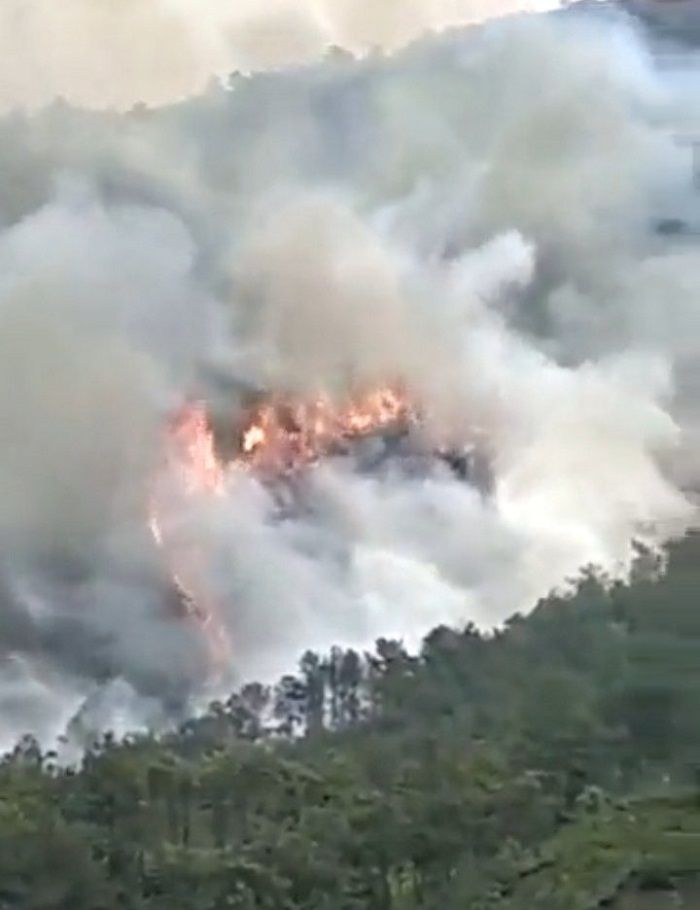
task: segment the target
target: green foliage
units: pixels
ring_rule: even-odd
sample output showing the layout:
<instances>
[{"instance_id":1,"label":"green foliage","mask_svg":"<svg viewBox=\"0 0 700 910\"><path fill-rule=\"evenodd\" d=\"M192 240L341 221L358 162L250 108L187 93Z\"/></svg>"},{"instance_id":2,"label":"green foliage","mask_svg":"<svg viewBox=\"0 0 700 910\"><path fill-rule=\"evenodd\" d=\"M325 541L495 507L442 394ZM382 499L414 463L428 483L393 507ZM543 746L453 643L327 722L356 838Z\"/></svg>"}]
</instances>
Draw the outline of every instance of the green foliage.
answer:
<instances>
[{"instance_id":1,"label":"green foliage","mask_svg":"<svg viewBox=\"0 0 700 910\"><path fill-rule=\"evenodd\" d=\"M28 738L0 763L0 909L5 910L373 910L498 910L586 910L634 881L674 881L700 871L700 686L697 539L692 536L672 549L666 575L608 589L590 576L572 598L548 598L527 618L515 617L495 635L438 628L427 637L420 656L407 655L399 642L379 641L372 655L334 649L329 655L304 654L298 675L285 676L275 688L251 684L168 736L102 740L85 755L80 769L61 769Z\"/></svg>"}]
</instances>

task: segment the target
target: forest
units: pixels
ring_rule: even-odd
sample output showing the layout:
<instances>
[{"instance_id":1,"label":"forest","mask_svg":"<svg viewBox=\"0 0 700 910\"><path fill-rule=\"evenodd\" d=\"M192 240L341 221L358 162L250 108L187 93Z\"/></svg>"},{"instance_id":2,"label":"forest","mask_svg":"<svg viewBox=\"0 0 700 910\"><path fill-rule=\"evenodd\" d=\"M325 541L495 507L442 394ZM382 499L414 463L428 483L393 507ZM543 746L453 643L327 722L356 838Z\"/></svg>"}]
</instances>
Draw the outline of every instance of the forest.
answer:
<instances>
[{"instance_id":1,"label":"forest","mask_svg":"<svg viewBox=\"0 0 700 910\"><path fill-rule=\"evenodd\" d=\"M496 633L440 627L426 637L420 654L408 655L399 642L380 640L369 655L336 648L329 655L304 654L296 674L283 677L275 687L249 684L166 736L105 737L87 750L79 767L65 767L28 736L0 763L0 909L5 910L354 910L573 910L613 905L622 908L692 906L700 891L700 616L697 591L700 537L691 535L671 546L665 571L643 553L631 585L605 584L588 572L572 596L551 596L526 617L514 616Z\"/></svg>"}]
</instances>

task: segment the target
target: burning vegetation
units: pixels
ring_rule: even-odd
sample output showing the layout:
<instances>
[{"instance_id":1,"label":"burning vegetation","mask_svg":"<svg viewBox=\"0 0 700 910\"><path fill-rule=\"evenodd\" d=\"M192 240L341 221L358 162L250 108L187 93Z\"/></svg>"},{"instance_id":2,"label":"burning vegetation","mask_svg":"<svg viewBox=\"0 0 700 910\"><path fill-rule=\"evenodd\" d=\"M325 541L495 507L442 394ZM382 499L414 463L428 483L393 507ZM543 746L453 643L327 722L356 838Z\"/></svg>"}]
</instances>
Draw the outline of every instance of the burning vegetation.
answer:
<instances>
[{"instance_id":1,"label":"burning vegetation","mask_svg":"<svg viewBox=\"0 0 700 910\"><path fill-rule=\"evenodd\" d=\"M148 525L154 541L163 554L170 579L184 611L203 631L213 673L224 671L232 652L232 644L218 602L209 590L206 546L178 521L182 507L227 495L231 478L238 472L252 472L264 483L277 484L315 465L324 457L345 452L353 441L378 433L408 429L420 422L419 411L401 384L392 384L354 393L340 399L321 393L307 400L281 395L273 395L247 409L235 430L235 444L231 453L225 456L218 445L212 416L206 403L201 400L186 403L172 416L165 429L160 463L151 492Z\"/></svg>"}]
</instances>

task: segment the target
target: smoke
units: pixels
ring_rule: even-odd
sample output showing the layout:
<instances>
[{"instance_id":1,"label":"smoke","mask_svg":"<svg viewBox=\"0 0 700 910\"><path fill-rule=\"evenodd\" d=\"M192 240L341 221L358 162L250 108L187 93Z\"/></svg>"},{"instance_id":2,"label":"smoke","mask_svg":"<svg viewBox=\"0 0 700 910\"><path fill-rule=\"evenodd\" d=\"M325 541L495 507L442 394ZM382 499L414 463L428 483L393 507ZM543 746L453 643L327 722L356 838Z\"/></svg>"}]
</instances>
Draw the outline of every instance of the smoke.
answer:
<instances>
[{"instance_id":1,"label":"smoke","mask_svg":"<svg viewBox=\"0 0 700 910\"><path fill-rule=\"evenodd\" d=\"M152 104L192 94L213 72L254 65L241 48L275 64L308 57L330 41L355 51L402 44L424 29L484 16L485 4L387 3L375 18L351 2L309 5L307 19L321 30L312 41L298 7L285 39L243 5L236 14L212 4L212 19L193 18L188 4L44 4L39 0L0 12L2 104L35 106L61 93L73 102L0 117L0 427L0 538L0 741L26 730L55 736L78 711L72 730L161 722L209 696L206 647L168 590L164 563L147 531L148 500L166 415L193 394L204 394L233 423L243 389L261 388L306 395L401 379L426 416L413 440L372 439L300 476L284 492L237 473L224 496L182 507L177 521L207 552L207 579L233 643L233 677L269 677L287 668L302 649L340 643L366 648L377 635L402 637L412 647L438 622L496 624L575 578L588 563L624 578L639 542L655 547L694 520L686 491L697 484L697 355L700 254L691 236L663 237L653 226L664 219L699 219L692 195L690 156L673 135L698 112L694 57L670 75L660 71L631 21L597 12L525 17L425 38L390 57L343 58L235 80L158 109L106 110L142 99ZM429 453L438 447L475 452L476 473L467 481ZM35 58L18 57L19 35L26 36ZM71 38L58 48L50 38L59 27Z\"/></svg>"},{"instance_id":2,"label":"smoke","mask_svg":"<svg viewBox=\"0 0 700 910\"><path fill-rule=\"evenodd\" d=\"M227 76L234 70L250 71L312 61L332 44L359 55L375 48L392 51L430 30L478 22L524 10L543 10L557 7L557 0L388 0L369 6L362 0L267 0L263 7L254 0L206 0L206 5L196 0L125 0L116 5L106 0L66 0L59 6L50 0L6 0L0 10L0 110L20 106L37 107L60 97L78 105L101 109L111 107L127 108L138 103L158 105L177 101L201 90L213 76Z\"/></svg>"}]
</instances>

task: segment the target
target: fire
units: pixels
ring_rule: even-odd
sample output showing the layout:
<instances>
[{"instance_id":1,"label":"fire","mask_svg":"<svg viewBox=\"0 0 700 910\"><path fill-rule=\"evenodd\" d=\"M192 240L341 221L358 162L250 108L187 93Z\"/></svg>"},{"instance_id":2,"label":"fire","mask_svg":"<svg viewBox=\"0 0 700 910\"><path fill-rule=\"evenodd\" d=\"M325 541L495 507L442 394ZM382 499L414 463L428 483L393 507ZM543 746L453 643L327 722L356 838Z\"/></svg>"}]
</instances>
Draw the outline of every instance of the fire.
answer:
<instances>
[{"instance_id":1,"label":"fire","mask_svg":"<svg viewBox=\"0 0 700 910\"><path fill-rule=\"evenodd\" d=\"M337 402L327 394L321 393L305 402L279 397L270 399L250 413L241 435L241 452L235 461L265 476L274 478L286 475L317 463L324 456L340 450L351 440L391 427L407 426L417 421L418 414L403 390L398 387L385 386L371 391L351 396L343 401Z\"/></svg>"},{"instance_id":2,"label":"fire","mask_svg":"<svg viewBox=\"0 0 700 910\"><path fill-rule=\"evenodd\" d=\"M257 425L253 425L243 434L242 447L243 454L249 455L257 448L265 444L266 434L263 428Z\"/></svg>"},{"instance_id":3,"label":"fire","mask_svg":"<svg viewBox=\"0 0 700 910\"><path fill-rule=\"evenodd\" d=\"M216 455L213 432L210 427L205 405L201 402L183 407L173 419L167 436L166 458L175 469L180 472L184 489L190 494L209 493L221 496L225 490L225 469Z\"/></svg>"},{"instance_id":4,"label":"fire","mask_svg":"<svg viewBox=\"0 0 700 910\"><path fill-rule=\"evenodd\" d=\"M218 603L209 593L206 581L206 561L198 542L190 539L176 527L176 515L184 502L202 496L223 496L225 492L225 471L215 452L214 439L204 403L199 402L182 407L166 429L161 465L150 498L148 525L155 543L164 554L171 581L187 614L199 624L204 633L212 665L218 671L225 669L231 653L231 645Z\"/></svg>"},{"instance_id":5,"label":"fire","mask_svg":"<svg viewBox=\"0 0 700 910\"><path fill-rule=\"evenodd\" d=\"M171 580L187 613L203 630L214 670L223 670L230 661L232 648L220 606L208 591L206 554L200 543L187 538L177 527L177 515L181 506L188 502L227 495L228 481L233 472L244 470L254 473L267 483L277 481L314 465L323 457L342 450L353 440L388 428L409 426L418 421L418 413L400 386L384 386L337 400L322 392L306 401L275 395L249 411L244 417L237 450L228 460L218 455L206 405L202 402L189 403L181 407L165 430L161 465L151 493L148 525L154 541L163 554Z\"/></svg>"}]
</instances>

